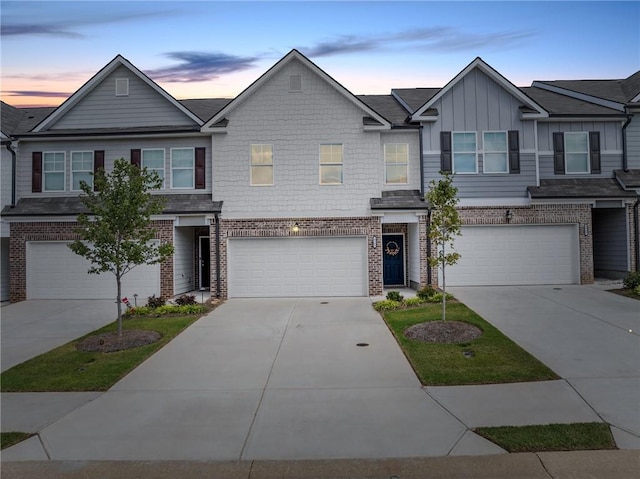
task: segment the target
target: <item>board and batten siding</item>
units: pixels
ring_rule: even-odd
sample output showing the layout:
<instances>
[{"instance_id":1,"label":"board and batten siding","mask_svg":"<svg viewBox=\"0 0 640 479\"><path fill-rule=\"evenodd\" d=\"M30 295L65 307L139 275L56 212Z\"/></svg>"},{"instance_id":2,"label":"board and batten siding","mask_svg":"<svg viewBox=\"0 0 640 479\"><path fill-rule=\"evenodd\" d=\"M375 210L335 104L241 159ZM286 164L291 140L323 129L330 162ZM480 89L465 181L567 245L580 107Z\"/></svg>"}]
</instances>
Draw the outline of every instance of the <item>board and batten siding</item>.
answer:
<instances>
[{"instance_id":1,"label":"board and batten siding","mask_svg":"<svg viewBox=\"0 0 640 479\"><path fill-rule=\"evenodd\" d=\"M627 272L629 268L628 258L627 229L627 213L625 208L605 208L601 209L595 208L593 211L593 234L594 268L596 270L604 271Z\"/></svg>"},{"instance_id":2,"label":"board and batten siding","mask_svg":"<svg viewBox=\"0 0 640 479\"><path fill-rule=\"evenodd\" d=\"M195 280L194 267L195 255L194 250L195 244L193 228L187 227L176 227L174 230L174 293L176 295L188 292L195 288Z\"/></svg>"},{"instance_id":3,"label":"board and batten siding","mask_svg":"<svg viewBox=\"0 0 640 479\"><path fill-rule=\"evenodd\" d=\"M227 114L229 122L226 134L213 134L213 200L224 201L224 215L228 218L304 216L314 217L358 216L369 215L370 198L379 197L384 183L383 168L377 167L382 161L380 133L363 131L363 117L367 113L352 103L327 82L297 60L292 60ZM319 185L319 144L343 144L343 185ZM270 186L250 186L250 144L271 144L273 149L273 170L274 184ZM302 91L289 92L289 75L302 75Z\"/></svg>"},{"instance_id":4,"label":"board and batten siding","mask_svg":"<svg viewBox=\"0 0 640 479\"><path fill-rule=\"evenodd\" d=\"M16 182L16 186L18 197L67 196L79 195L80 191L71 191L71 151L88 151L103 150L105 154L105 171L111 171L115 160L122 158L130 161L131 149L144 149L165 148L165 187L160 191L162 194L211 193L211 147L210 136L193 136L188 137L141 139L111 139L107 138L91 140L57 141L45 141L33 142L21 141L18 153L18 162ZM169 181L171 162L171 148L190 148L205 147L205 180L205 189L171 189ZM32 193L32 155L34 151L46 152L65 151L65 191Z\"/></svg>"},{"instance_id":5,"label":"board and batten siding","mask_svg":"<svg viewBox=\"0 0 640 479\"><path fill-rule=\"evenodd\" d=\"M628 167L631 169L640 169L640 114L636 114L626 129L626 139Z\"/></svg>"},{"instance_id":6,"label":"board and batten siding","mask_svg":"<svg viewBox=\"0 0 640 479\"><path fill-rule=\"evenodd\" d=\"M107 128L112 127L124 128L129 127L195 125L194 120L190 118L127 68L121 66L109 75L48 129L52 130L65 129ZM118 78L127 78L129 82L129 94L125 96L116 96L115 89L115 83Z\"/></svg>"}]
</instances>

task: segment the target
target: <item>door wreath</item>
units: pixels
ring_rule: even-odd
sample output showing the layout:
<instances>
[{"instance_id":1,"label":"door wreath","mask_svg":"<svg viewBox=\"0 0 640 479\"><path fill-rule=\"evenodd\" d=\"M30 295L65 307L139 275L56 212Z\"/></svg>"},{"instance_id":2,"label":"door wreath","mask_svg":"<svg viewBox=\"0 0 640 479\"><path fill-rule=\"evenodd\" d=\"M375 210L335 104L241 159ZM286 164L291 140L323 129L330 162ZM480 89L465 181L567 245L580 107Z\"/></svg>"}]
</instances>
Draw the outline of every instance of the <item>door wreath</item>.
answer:
<instances>
[{"instance_id":1,"label":"door wreath","mask_svg":"<svg viewBox=\"0 0 640 479\"><path fill-rule=\"evenodd\" d=\"M400 253L400 248L398 244L394 241L390 241L386 243L385 249L385 253L391 256L395 256Z\"/></svg>"}]
</instances>

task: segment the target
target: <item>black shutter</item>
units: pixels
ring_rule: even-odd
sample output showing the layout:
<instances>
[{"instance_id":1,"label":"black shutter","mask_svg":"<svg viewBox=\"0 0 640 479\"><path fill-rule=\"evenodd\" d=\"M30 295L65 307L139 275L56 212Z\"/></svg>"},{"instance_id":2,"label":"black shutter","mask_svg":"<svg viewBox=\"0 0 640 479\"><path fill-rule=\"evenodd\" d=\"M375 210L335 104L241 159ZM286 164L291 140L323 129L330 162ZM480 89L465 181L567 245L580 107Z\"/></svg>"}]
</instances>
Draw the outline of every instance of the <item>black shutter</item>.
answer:
<instances>
[{"instance_id":1,"label":"black shutter","mask_svg":"<svg viewBox=\"0 0 640 479\"><path fill-rule=\"evenodd\" d=\"M564 134L561 132L554 132L553 135L554 161L554 174L565 174L565 165L564 142Z\"/></svg>"},{"instance_id":2,"label":"black shutter","mask_svg":"<svg viewBox=\"0 0 640 479\"><path fill-rule=\"evenodd\" d=\"M451 131L441 131L440 134L441 163L441 172L447 173L452 171L452 158L451 135Z\"/></svg>"},{"instance_id":3,"label":"black shutter","mask_svg":"<svg viewBox=\"0 0 640 479\"><path fill-rule=\"evenodd\" d=\"M205 189L206 180L205 173L205 147L199 147L195 149L195 189Z\"/></svg>"},{"instance_id":4,"label":"black shutter","mask_svg":"<svg viewBox=\"0 0 640 479\"><path fill-rule=\"evenodd\" d=\"M95 182L95 177L98 173L99 170L104 170L104 154L105 154L104 150L95 150L94 153L94 191L97 191L96 180Z\"/></svg>"},{"instance_id":5,"label":"black shutter","mask_svg":"<svg viewBox=\"0 0 640 479\"><path fill-rule=\"evenodd\" d=\"M32 192L37 193L42 192L42 152L32 152Z\"/></svg>"},{"instance_id":6,"label":"black shutter","mask_svg":"<svg viewBox=\"0 0 640 479\"><path fill-rule=\"evenodd\" d=\"M513 174L520 174L520 161L519 138L519 132L516 130L508 131L508 145L509 167L509 172Z\"/></svg>"},{"instance_id":7,"label":"black shutter","mask_svg":"<svg viewBox=\"0 0 640 479\"><path fill-rule=\"evenodd\" d=\"M600 139L600 133L596 131L592 131L594 132L589 132L590 158L591 174L600 174L601 170Z\"/></svg>"},{"instance_id":8,"label":"black shutter","mask_svg":"<svg viewBox=\"0 0 640 479\"><path fill-rule=\"evenodd\" d=\"M141 167L141 150L139 149L131 149L130 156L130 158L131 164Z\"/></svg>"}]
</instances>

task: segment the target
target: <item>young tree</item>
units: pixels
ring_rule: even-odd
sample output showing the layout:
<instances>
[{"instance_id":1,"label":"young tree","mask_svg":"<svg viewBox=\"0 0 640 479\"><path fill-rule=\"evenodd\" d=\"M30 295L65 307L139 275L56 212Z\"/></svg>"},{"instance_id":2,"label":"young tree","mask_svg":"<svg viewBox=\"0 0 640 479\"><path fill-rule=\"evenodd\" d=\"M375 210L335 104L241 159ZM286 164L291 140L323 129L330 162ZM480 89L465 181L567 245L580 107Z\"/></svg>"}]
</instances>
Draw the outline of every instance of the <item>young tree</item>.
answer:
<instances>
[{"instance_id":1,"label":"young tree","mask_svg":"<svg viewBox=\"0 0 640 479\"><path fill-rule=\"evenodd\" d=\"M446 289L445 266L456 264L460 256L454 249L454 239L461 234L461 222L456 208L458 201L457 195L458 189L453 186L453 176L449 173L441 173L442 177L439 181L431 180L429 191L424 195L431 211L430 223L428 229L428 235L435 247L435 253L428 259L430 266L440 268L442 272L442 320L446 322Z\"/></svg>"},{"instance_id":2,"label":"young tree","mask_svg":"<svg viewBox=\"0 0 640 479\"><path fill-rule=\"evenodd\" d=\"M109 175L100 169L94 176L95 190L85 182L81 182L81 188L84 193L81 200L88 210L90 214L80 214L77 220L80 226L76 231L82 238L68 245L73 252L88 259L92 264L88 272L94 274L110 272L115 275L117 287L117 304L118 336L122 337L121 284L122 277L139 264L158 264L173 253L173 246L169 244L158 244L153 241L156 231L151 226L151 216L162 212L163 202L161 197L151 195L151 190L160 188L162 181L156 172L149 173L146 169L141 169L123 159L115 160L113 171Z\"/></svg>"}]
</instances>

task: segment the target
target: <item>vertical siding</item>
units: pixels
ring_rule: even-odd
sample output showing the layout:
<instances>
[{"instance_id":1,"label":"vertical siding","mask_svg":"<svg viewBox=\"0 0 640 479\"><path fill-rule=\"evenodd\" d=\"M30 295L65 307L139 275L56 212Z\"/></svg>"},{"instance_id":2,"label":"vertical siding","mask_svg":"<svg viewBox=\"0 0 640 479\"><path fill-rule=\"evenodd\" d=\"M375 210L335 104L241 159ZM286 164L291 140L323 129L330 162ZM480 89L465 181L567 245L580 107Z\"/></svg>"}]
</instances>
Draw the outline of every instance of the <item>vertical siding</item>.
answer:
<instances>
[{"instance_id":1,"label":"vertical siding","mask_svg":"<svg viewBox=\"0 0 640 479\"><path fill-rule=\"evenodd\" d=\"M627 157L629 169L640 169L640 115L636 114L626 129L626 140L628 156Z\"/></svg>"},{"instance_id":2,"label":"vertical siding","mask_svg":"<svg viewBox=\"0 0 640 479\"><path fill-rule=\"evenodd\" d=\"M104 139L72 141L21 142L18 156L17 179L17 191L18 197L48 196L71 196L78 195L79 191L71 191L71 151L105 150L105 168L107 172L112 170L114 161L120 158L130 159L130 149L165 148L165 186L160 192L164 194L211 193L211 145L210 138L205 136L194 136L194 137L155 139ZM168 181L171 166L170 155L170 149L179 147L206 147L206 180L205 189L196 190L174 189L169 188L170 182ZM32 193L31 182L31 156L33 151L64 151L66 158L66 186L64 192L54 192Z\"/></svg>"},{"instance_id":3,"label":"vertical siding","mask_svg":"<svg viewBox=\"0 0 640 479\"><path fill-rule=\"evenodd\" d=\"M628 271L628 256L626 208L602 208L604 209L593 209L593 236L594 270L624 272Z\"/></svg>"},{"instance_id":4,"label":"vertical siding","mask_svg":"<svg viewBox=\"0 0 640 479\"><path fill-rule=\"evenodd\" d=\"M194 261L194 248L195 242L194 237L193 228L189 227L176 227L174 231L174 294L181 294L193 290L195 286Z\"/></svg>"},{"instance_id":5,"label":"vertical siding","mask_svg":"<svg viewBox=\"0 0 640 479\"><path fill-rule=\"evenodd\" d=\"M65 115L52 125L50 129L74 129L116 127L129 127L171 125L195 125L194 121L169 102L150 86L125 67L121 66L109 75L74 106ZM129 78L129 96L115 96L115 82L116 78Z\"/></svg>"}]
</instances>

